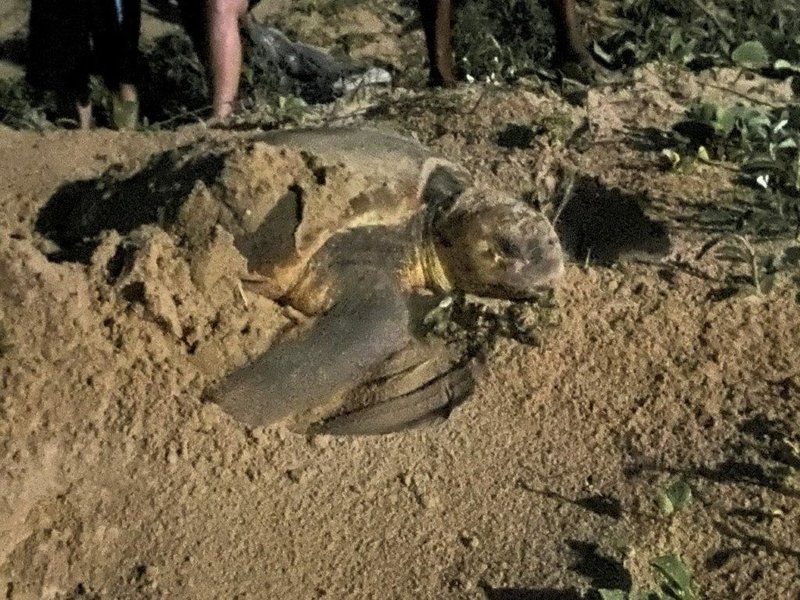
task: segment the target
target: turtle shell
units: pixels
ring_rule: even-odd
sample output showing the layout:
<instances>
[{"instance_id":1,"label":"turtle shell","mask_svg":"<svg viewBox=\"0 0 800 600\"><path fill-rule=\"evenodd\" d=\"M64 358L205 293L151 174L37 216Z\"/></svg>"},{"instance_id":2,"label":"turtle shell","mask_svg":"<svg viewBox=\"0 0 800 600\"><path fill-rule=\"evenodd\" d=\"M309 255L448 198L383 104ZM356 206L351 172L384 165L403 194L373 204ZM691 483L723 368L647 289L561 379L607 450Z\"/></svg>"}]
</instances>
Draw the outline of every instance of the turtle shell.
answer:
<instances>
[{"instance_id":1,"label":"turtle shell","mask_svg":"<svg viewBox=\"0 0 800 600\"><path fill-rule=\"evenodd\" d=\"M409 221L424 205L421 187L433 165L450 163L435 157L417 141L387 130L359 127L344 127L270 132L239 143L226 155L225 164L217 181L210 186L199 186L181 209L180 229L191 231L191 220L198 215L207 215L210 203L219 212L217 221L234 235L236 246L245 257L254 279L261 283L259 291L273 297L282 295L297 284L311 258L335 235L357 227L372 226L395 227Z\"/></svg>"}]
</instances>

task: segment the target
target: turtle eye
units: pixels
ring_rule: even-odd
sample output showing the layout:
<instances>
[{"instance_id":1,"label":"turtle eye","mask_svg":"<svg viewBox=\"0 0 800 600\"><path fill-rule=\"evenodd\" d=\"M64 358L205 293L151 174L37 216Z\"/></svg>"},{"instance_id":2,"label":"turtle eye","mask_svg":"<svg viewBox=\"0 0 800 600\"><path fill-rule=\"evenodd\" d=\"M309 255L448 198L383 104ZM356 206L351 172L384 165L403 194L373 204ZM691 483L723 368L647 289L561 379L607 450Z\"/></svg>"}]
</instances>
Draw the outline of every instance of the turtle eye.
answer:
<instances>
[{"instance_id":1,"label":"turtle eye","mask_svg":"<svg viewBox=\"0 0 800 600\"><path fill-rule=\"evenodd\" d=\"M500 237L496 240L498 249L507 257L522 257L522 250L519 244L513 239L506 237Z\"/></svg>"}]
</instances>

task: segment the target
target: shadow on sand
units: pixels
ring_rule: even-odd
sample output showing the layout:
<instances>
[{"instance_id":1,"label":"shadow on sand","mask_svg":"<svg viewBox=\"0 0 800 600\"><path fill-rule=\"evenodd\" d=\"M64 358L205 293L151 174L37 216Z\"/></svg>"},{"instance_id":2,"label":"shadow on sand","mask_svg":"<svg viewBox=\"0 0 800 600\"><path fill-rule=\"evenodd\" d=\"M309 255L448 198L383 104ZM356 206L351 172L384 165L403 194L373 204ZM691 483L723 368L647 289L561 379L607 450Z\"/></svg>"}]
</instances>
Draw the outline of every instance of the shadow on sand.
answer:
<instances>
[{"instance_id":1,"label":"shadow on sand","mask_svg":"<svg viewBox=\"0 0 800 600\"><path fill-rule=\"evenodd\" d=\"M193 153L188 145L153 156L144 167L130 174L123 174L119 167L112 167L98 178L67 183L55 192L40 211L35 226L37 231L57 244L60 250L49 256L52 261L87 261L96 246L95 238L104 230L115 230L124 235L141 225L156 223L166 225L173 223L183 202L187 198L198 181L209 184L217 178L224 165L224 153Z\"/></svg>"},{"instance_id":2,"label":"shadow on sand","mask_svg":"<svg viewBox=\"0 0 800 600\"><path fill-rule=\"evenodd\" d=\"M567 252L574 260L607 266L623 259L644 260L659 260L668 255L672 247L666 226L648 216L643 209L648 199L614 188L607 187L592 177L579 176L573 181L572 190L556 209L556 230Z\"/></svg>"},{"instance_id":3,"label":"shadow on sand","mask_svg":"<svg viewBox=\"0 0 800 600\"><path fill-rule=\"evenodd\" d=\"M484 587L483 589L487 600L583 600L584 596L574 589L566 589L562 590L547 588L534 589L514 588L494 588Z\"/></svg>"}]
</instances>

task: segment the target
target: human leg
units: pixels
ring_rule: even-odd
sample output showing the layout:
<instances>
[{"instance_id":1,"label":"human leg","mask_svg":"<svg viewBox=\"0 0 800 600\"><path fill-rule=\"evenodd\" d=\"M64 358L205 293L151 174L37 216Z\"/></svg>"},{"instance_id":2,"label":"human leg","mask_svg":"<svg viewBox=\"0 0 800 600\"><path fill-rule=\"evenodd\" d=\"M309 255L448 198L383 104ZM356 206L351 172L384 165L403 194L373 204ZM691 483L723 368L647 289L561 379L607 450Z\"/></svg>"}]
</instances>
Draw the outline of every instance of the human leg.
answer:
<instances>
[{"instance_id":1,"label":"human leg","mask_svg":"<svg viewBox=\"0 0 800 600\"><path fill-rule=\"evenodd\" d=\"M550 6L553 16L556 33L556 56L559 63L578 63L588 68L601 78L609 76L607 71L597 63L588 48L588 44L581 30L581 24L576 11L576 0L550 0Z\"/></svg>"},{"instance_id":2,"label":"human leg","mask_svg":"<svg viewBox=\"0 0 800 600\"><path fill-rule=\"evenodd\" d=\"M92 0L92 38L99 67L105 83L111 93L112 101L111 121L114 126L120 129L130 129L136 126L138 119L138 95L136 87L139 64L139 51L138 47L141 18L141 0Z\"/></svg>"},{"instance_id":3,"label":"human leg","mask_svg":"<svg viewBox=\"0 0 800 600\"><path fill-rule=\"evenodd\" d=\"M139 70L139 40L141 29L141 0L117 0L117 4L121 9L121 27L119 81L119 89L122 99L128 101L137 101L135 85Z\"/></svg>"},{"instance_id":4,"label":"human leg","mask_svg":"<svg viewBox=\"0 0 800 600\"><path fill-rule=\"evenodd\" d=\"M136 86L139 70L139 40L141 28L141 0L116 0L117 7L120 12L120 34L119 61L117 77L117 101L114 106L113 115L114 124L119 128L133 128L137 125L139 114L138 92Z\"/></svg>"},{"instance_id":5,"label":"human leg","mask_svg":"<svg viewBox=\"0 0 800 600\"><path fill-rule=\"evenodd\" d=\"M430 84L451 87L456 85L454 70L452 50L452 0L419 0L419 4L426 40L429 62Z\"/></svg>"},{"instance_id":6,"label":"human leg","mask_svg":"<svg viewBox=\"0 0 800 600\"><path fill-rule=\"evenodd\" d=\"M44 91L51 90L56 92L59 104L59 112L76 117L81 128L91 127L91 107L89 101L89 77L92 67L92 60L89 29L89 12L86 0L74 0L66 3L61 0L32 0L29 24L28 51L28 61L26 67L26 79L36 89Z\"/></svg>"},{"instance_id":7,"label":"human leg","mask_svg":"<svg viewBox=\"0 0 800 600\"><path fill-rule=\"evenodd\" d=\"M91 43L90 26L90 11L87 2L77 2L74 7L75 11L71 17L72 22L66 27L72 31L70 43L74 53L74 66L65 71L62 92L67 102L73 104L79 128L86 131L94 126L93 111L90 94L90 79L94 66Z\"/></svg>"},{"instance_id":8,"label":"human leg","mask_svg":"<svg viewBox=\"0 0 800 600\"><path fill-rule=\"evenodd\" d=\"M202 64L208 67L209 61L208 24L206 0L178 0L178 5L182 23L185 31L191 40L195 50Z\"/></svg>"},{"instance_id":9,"label":"human leg","mask_svg":"<svg viewBox=\"0 0 800 600\"><path fill-rule=\"evenodd\" d=\"M248 0L208 0L209 66L211 74L213 115L217 118L226 118L232 111L237 96L242 65L242 43L240 33L240 21L246 16L248 8Z\"/></svg>"}]
</instances>

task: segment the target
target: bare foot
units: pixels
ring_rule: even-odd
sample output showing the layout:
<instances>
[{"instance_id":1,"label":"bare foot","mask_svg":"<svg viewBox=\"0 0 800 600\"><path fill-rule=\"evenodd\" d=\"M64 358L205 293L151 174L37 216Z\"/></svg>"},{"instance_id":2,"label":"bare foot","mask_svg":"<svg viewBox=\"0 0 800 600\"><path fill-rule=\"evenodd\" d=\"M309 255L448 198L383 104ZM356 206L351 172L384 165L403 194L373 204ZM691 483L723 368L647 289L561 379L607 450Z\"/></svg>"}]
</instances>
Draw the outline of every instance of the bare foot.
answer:
<instances>
[{"instance_id":1,"label":"bare foot","mask_svg":"<svg viewBox=\"0 0 800 600\"><path fill-rule=\"evenodd\" d=\"M583 49L570 51L562 60L558 62L557 66L565 75L582 83L612 83L619 80L619 75L609 70L600 64L589 51Z\"/></svg>"},{"instance_id":2,"label":"bare foot","mask_svg":"<svg viewBox=\"0 0 800 600\"><path fill-rule=\"evenodd\" d=\"M119 91L119 96L122 101L127 102L138 102L138 93L135 85L128 83L120 84Z\"/></svg>"},{"instance_id":3,"label":"bare foot","mask_svg":"<svg viewBox=\"0 0 800 600\"><path fill-rule=\"evenodd\" d=\"M220 103L215 102L213 108L212 120L219 122L225 122L231 119L234 112L235 104L235 100L229 100L231 101L218 102Z\"/></svg>"},{"instance_id":4,"label":"bare foot","mask_svg":"<svg viewBox=\"0 0 800 600\"><path fill-rule=\"evenodd\" d=\"M91 103L86 105L82 105L76 101L76 108L79 128L82 130L90 130L93 126L92 107Z\"/></svg>"},{"instance_id":5,"label":"bare foot","mask_svg":"<svg viewBox=\"0 0 800 600\"><path fill-rule=\"evenodd\" d=\"M430 76L428 85L431 87L438 87L448 89L452 89L457 87L458 83L455 78L431 77Z\"/></svg>"},{"instance_id":6,"label":"bare foot","mask_svg":"<svg viewBox=\"0 0 800 600\"><path fill-rule=\"evenodd\" d=\"M444 68L431 68L429 75L429 86L433 87L454 88L458 86L458 81L453 73L451 68L448 66Z\"/></svg>"}]
</instances>

